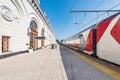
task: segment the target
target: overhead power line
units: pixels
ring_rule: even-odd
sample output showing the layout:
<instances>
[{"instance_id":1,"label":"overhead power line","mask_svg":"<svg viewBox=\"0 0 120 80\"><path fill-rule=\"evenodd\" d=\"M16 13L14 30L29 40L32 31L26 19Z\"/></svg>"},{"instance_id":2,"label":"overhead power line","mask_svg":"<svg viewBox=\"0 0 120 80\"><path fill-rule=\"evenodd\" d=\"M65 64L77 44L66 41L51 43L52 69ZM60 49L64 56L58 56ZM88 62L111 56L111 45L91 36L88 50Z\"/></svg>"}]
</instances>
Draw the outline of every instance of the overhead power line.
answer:
<instances>
[{"instance_id":1,"label":"overhead power line","mask_svg":"<svg viewBox=\"0 0 120 80\"><path fill-rule=\"evenodd\" d=\"M62 34L64 39L65 35L66 37L65 33L67 29L68 19L69 21L70 15L68 10L67 16L66 16L64 25L62 25L66 28L64 28ZM72 10L76 3L77 2L73 0L71 6L69 10Z\"/></svg>"},{"instance_id":2,"label":"overhead power line","mask_svg":"<svg viewBox=\"0 0 120 80\"><path fill-rule=\"evenodd\" d=\"M103 0L102 2L97 5L94 9L96 9L102 5L106 0Z\"/></svg>"},{"instance_id":3,"label":"overhead power line","mask_svg":"<svg viewBox=\"0 0 120 80\"><path fill-rule=\"evenodd\" d=\"M95 18L90 21L84 25L83 26L83 27L88 25L90 23L97 19L106 13L105 11L104 13L103 13L98 16L96 17L98 18ZM108 10L111 10L120 5L120 3L117 4Z\"/></svg>"},{"instance_id":4,"label":"overhead power line","mask_svg":"<svg viewBox=\"0 0 120 80\"><path fill-rule=\"evenodd\" d=\"M83 27L88 25L90 23L97 19L106 13L107 12L104 12L95 18L91 20L85 24L84 23ZM120 5L120 3L117 4L108 10L106 11L113 11L111 10L118 6ZM120 12L120 10L116 10L118 11L114 10L116 11L113 10L115 13L115 11L118 12ZM94 9L94 11L95 11L95 10Z\"/></svg>"},{"instance_id":5,"label":"overhead power line","mask_svg":"<svg viewBox=\"0 0 120 80\"><path fill-rule=\"evenodd\" d=\"M82 12L120 12L120 10L73 10L69 12L72 13L76 13L79 12L77 13Z\"/></svg>"}]
</instances>

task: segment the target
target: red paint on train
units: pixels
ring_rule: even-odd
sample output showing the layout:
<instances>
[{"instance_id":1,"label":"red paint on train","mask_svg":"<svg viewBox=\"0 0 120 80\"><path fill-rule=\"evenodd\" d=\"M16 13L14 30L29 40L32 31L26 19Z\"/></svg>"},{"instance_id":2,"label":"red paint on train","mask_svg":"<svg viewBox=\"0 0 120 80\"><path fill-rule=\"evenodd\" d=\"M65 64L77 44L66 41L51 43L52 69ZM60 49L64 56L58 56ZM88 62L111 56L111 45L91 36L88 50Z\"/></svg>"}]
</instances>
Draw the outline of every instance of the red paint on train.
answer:
<instances>
[{"instance_id":1,"label":"red paint on train","mask_svg":"<svg viewBox=\"0 0 120 80\"><path fill-rule=\"evenodd\" d=\"M120 34L119 36L120 32L120 19L119 19L114 26L111 31L111 34L114 39L120 44Z\"/></svg>"},{"instance_id":2,"label":"red paint on train","mask_svg":"<svg viewBox=\"0 0 120 80\"><path fill-rule=\"evenodd\" d=\"M92 34L93 30L91 29L89 33L88 37L86 41L86 45L84 50L86 51L90 51L88 52L92 51L92 39L93 35Z\"/></svg>"},{"instance_id":3,"label":"red paint on train","mask_svg":"<svg viewBox=\"0 0 120 80\"><path fill-rule=\"evenodd\" d=\"M113 19L114 18L118 15L114 15L116 16L113 16L101 22L97 25L97 38L96 42L98 43L105 31L110 23ZM92 33L92 29L91 29L88 36L86 41L86 45L84 50L90 52L92 51L92 41L93 37Z\"/></svg>"},{"instance_id":4,"label":"red paint on train","mask_svg":"<svg viewBox=\"0 0 120 80\"><path fill-rule=\"evenodd\" d=\"M79 44L75 44L75 47L78 48L79 48Z\"/></svg>"},{"instance_id":5,"label":"red paint on train","mask_svg":"<svg viewBox=\"0 0 120 80\"><path fill-rule=\"evenodd\" d=\"M79 44L72 44L72 47L79 48Z\"/></svg>"},{"instance_id":6,"label":"red paint on train","mask_svg":"<svg viewBox=\"0 0 120 80\"><path fill-rule=\"evenodd\" d=\"M105 31L110 23L113 19L114 18L118 15L116 15L104 21L100 22L97 26L97 38L96 42L98 43Z\"/></svg>"}]
</instances>

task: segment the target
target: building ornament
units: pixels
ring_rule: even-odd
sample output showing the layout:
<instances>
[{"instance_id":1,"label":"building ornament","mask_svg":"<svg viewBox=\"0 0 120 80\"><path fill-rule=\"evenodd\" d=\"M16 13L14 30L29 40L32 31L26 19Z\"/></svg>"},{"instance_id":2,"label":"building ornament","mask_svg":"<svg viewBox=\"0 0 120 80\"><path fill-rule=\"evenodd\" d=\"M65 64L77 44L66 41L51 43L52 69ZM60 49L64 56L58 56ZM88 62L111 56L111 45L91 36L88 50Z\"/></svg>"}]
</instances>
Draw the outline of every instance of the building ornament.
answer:
<instances>
[{"instance_id":1,"label":"building ornament","mask_svg":"<svg viewBox=\"0 0 120 80\"><path fill-rule=\"evenodd\" d=\"M13 14L11 9L8 7L3 5L1 6L0 7L0 13L3 18L8 21L13 21L13 19L20 19L15 15Z\"/></svg>"}]
</instances>

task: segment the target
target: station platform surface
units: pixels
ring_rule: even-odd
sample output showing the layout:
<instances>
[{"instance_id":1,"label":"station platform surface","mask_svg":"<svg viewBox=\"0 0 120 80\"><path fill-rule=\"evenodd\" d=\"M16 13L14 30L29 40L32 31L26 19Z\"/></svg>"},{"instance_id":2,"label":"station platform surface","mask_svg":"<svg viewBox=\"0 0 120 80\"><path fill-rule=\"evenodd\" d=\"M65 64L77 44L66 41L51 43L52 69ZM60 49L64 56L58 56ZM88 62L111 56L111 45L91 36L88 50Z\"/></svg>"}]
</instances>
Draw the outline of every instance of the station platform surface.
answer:
<instances>
[{"instance_id":1,"label":"station platform surface","mask_svg":"<svg viewBox=\"0 0 120 80\"><path fill-rule=\"evenodd\" d=\"M57 48L58 49L52 49L49 47L35 51L35 52L23 54L18 55L6 58L0 60L0 80L67 80L66 72L65 72L63 64L61 58L59 49L59 45Z\"/></svg>"},{"instance_id":2,"label":"station platform surface","mask_svg":"<svg viewBox=\"0 0 120 80\"><path fill-rule=\"evenodd\" d=\"M114 79L110 76L99 69L95 67L79 57L74 54L64 47L64 46L59 45L58 44L57 49L52 49L49 47L38 50L31 53L22 54L6 58L2 59L0 59L0 80L117 80L115 79Z\"/></svg>"},{"instance_id":3,"label":"station platform surface","mask_svg":"<svg viewBox=\"0 0 120 80\"><path fill-rule=\"evenodd\" d=\"M74 54L69 50L63 46L60 46L61 55L65 69L67 74L68 80L116 80L114 79L110 76L94 66L87 62L83 59L79 57ZM98 64L97 66L99 66Z\"/></svg>"}]
</instances>

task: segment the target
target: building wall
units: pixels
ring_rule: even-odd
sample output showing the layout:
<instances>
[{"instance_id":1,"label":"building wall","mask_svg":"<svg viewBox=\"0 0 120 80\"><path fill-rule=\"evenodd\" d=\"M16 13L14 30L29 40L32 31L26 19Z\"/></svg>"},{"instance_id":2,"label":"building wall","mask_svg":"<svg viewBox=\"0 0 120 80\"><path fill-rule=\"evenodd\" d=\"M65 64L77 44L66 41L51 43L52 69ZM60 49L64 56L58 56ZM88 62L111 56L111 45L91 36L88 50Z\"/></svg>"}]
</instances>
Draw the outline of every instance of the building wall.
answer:
<instances>
[{"instance_id":1,"label":"building wall","mask_svg":"<svg viewBox=\"0 0 120 80\"><path fill-rule=\"evenodd\" d=\"M1 2L0 0L0 4L1 8L0 6L1 10L0 8L1 13L0 18L0 37L4 36L8 36L10 37L9 40L9 50L10 52L14 52L18 51L25 50L27 49L27 45L26 45L28 41L27 30L26 31L27 27L26 21L27 21L25 16L26 16L21 10L20 8L22 8L16 5L21 5L13 1L7 0L2 0ZM0 45L2 48L2 39L0 39ZM2 52L1 48L0 51L1 52Z\"/></svg>"},{"instance_id":2,"label":"building wall","mask_svg":"<svg viewBox=\"0 0 120 80\"><path fill-rule=\"evenodd\" d=\"M27 50L27 49L29 46L30 42L29 39L30 41L29 34L29 29L31 20L35 20L38 26L38 36L41 36L41 29L44 28L45 30L45 46L46 46L52 43L52 41L54 41L55 37L54 35L53 37L53 33L49 28L49 27L46 22L43 18L42 16L38 15L38 14L35 10L33 6L35 5L28 2L32 0L1 0L0 3L0 32L0 54L2 54L2 36L8 36L9 38L9 52L5 52L8 53L22 51ZM38 47L41 47L41 40L38 40ZM51 35L53 39L53 40L48 38L49 35ZM48 35L47 33L48 31Z\"/></svg>"}]
</instances>

